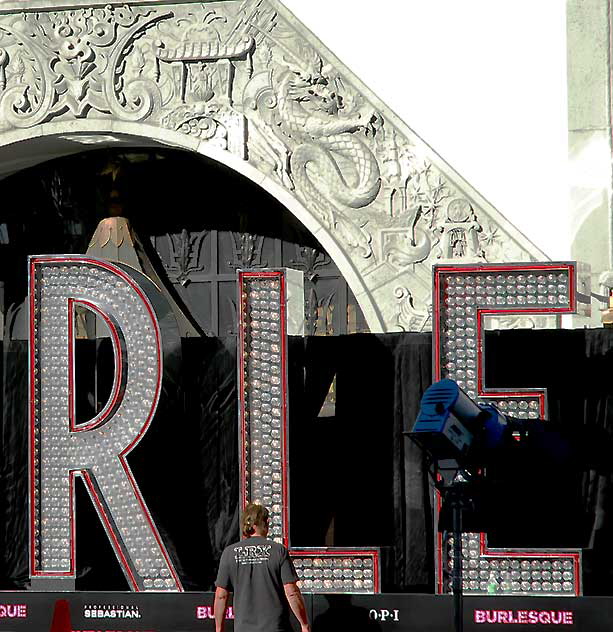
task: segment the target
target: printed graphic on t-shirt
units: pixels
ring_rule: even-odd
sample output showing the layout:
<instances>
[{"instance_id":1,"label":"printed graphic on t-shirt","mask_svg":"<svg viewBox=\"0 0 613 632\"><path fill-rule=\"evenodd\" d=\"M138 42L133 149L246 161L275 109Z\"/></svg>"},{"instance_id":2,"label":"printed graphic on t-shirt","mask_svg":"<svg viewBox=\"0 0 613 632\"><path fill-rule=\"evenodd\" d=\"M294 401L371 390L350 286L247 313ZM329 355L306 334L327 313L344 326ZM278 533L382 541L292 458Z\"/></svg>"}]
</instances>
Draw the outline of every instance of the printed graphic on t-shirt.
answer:
<instances>
[{"instance_id":1,"label":"printed graphic on t-shirt","mask_svg":"<svg viewBox=\"0 0 613 632\"><path fill-rule=\"evenodd\" d=\"M269 560L271 553L272 545L244 545L234 549L235 554L234 558L237 563L241 565L252 564L260 564Z\"/></svg>"}]
</instances>

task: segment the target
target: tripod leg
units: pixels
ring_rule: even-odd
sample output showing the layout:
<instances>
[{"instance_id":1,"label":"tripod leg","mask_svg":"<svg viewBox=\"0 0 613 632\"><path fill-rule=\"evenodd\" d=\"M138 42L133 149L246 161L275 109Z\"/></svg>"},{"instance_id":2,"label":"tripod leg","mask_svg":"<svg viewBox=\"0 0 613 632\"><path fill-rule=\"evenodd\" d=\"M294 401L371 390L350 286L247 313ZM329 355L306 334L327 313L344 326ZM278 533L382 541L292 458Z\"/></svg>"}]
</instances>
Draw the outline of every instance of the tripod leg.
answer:
<instances>
[{"instance_id":1,"label":"tripod leg","mask_svg":"<svg viewBox=\"0 0 613 632\"><path fill-rule=\"evenodd\" d=\"M459 499L455 499L453 506L453 536L454 540L453 555L454 562L452 586L454 601L454 612L455 632L463 632L463 594L462 571L462 505Z\"/></svg>"}]
</instances>

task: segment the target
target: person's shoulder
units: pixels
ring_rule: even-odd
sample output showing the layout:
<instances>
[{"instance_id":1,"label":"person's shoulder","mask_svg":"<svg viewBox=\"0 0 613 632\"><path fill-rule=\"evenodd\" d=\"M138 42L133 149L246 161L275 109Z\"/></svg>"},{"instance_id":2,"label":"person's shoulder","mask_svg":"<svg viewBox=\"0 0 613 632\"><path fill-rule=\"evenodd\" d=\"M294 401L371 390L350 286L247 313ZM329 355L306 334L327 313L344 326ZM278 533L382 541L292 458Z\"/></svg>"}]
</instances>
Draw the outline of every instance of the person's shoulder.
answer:
<instances>
[{"instance_id":1,"label":"person's shoulder","mask_svg":"<svg viewBox=\"0 0 613 632\"><path fill-rule=\"evenodd\" d=\"M237 541L226 546L222 552L222 556L224 555L228 555L232 554L236 547L241 544L241 541Z\"/></svg>"},{"instance_id":2,"label":"person's shoulder","mask_svg":"<svg viewBox=\"0 0 613 632\"><path fill-rule=\"evenodd\" d=\"M272 550L276 551L282 554L288 554L288 549L281 543L277 542L273 540L267 540L267 544L271 545L272 546Z\"/></svg>"}]
</instances>

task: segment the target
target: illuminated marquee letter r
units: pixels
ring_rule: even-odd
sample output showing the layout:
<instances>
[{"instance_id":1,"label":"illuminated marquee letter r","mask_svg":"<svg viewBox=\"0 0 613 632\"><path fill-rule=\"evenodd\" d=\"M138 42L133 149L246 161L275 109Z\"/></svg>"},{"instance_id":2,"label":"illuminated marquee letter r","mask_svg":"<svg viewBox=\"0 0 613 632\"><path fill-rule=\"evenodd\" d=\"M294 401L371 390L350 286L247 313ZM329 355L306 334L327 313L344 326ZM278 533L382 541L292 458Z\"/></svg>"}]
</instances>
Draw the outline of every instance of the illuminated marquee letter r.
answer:
<instances>
[{"instance_id":1,"label":"illuminated marquee letter r","mask_svg":"<svg viewBox=\"0 0 613 632\"><path fill-rule=\"evenodd\" d=\"M151 281L130 267L91 258L63 256L37 256L30 259L30 479L31 578L35 587L57 589L57 580L75 582L75 560L74 478L81 475L131 588L136 591L182 591L181 583L125 458L141 439L150 424L159 400L163 370L159 318L172 318L169 307ZM107 405L90 421L77 425L74 416L74 310L76 305L86 306L106 322L114 348L115 372L113 388Z\"/></svg>"}]
</instances>

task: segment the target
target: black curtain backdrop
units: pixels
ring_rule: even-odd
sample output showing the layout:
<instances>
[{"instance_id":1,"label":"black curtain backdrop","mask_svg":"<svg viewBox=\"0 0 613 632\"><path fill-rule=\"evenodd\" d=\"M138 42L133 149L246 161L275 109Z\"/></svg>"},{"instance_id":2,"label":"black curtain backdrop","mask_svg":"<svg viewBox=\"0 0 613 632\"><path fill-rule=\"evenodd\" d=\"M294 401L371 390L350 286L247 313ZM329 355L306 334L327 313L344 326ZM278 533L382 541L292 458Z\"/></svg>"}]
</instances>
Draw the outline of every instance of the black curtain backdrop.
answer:
<instances>
[{"instance_id":1,"label":"black curtain backdrop","mask_svg":"<svg viewBox=\"0 0 613 632\"><path fill-rule=\"evenodd\" d=\"M291 542L296 546L381 546L386 552L384 591L432 592L434 585L431 487L422 453L402 432L411 428L418 411L421 395L431 382L431 335L405 334L293 338L290 345L290 424ZM529 445L499 464L497 490L509 498L488 497L490 519L498 526L491 539L516 538L518 545L530 544L531 539L563 545L566 538L584 543L584 594L613 594L613 501L611 484L613 464L613 385L609 377L613 363L613 332L603 330L507 331L486 334L487 387L547 387L552 430L578 448L569 460L543 455ZM128 460L188 591L211 588L222 548L238 537L238 459L236 363L236 339L183 339L182 353L171 376L165 380L163 398L151 428ZM5 384L2 401L0 504L0 588L27 588L27 344L13 341L3 349ZM77 486L77 590L124 590L128 588L82 484ZM336 380L336 403L333 416L318 416L334 376Z\"/></svg>"}]
</instances>

